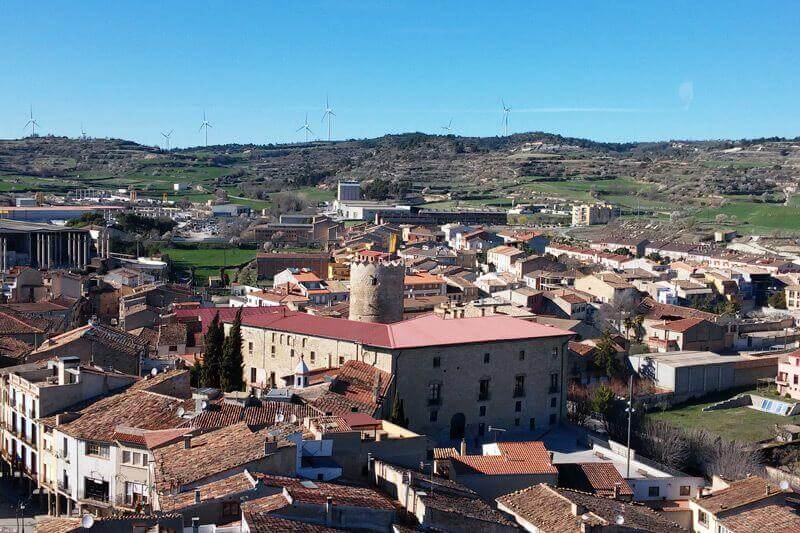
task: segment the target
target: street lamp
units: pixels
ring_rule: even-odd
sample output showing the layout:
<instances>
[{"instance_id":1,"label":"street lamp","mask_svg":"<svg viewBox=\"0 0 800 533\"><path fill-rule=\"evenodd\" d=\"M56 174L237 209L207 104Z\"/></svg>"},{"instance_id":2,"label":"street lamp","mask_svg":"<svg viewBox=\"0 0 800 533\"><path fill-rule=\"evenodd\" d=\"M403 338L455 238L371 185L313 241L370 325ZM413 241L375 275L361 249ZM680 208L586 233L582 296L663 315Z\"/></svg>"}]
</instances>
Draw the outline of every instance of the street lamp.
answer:
<instances>
[{"instance_id":1,"label":"street lamp","mask_svg":"<svg viewBox=\"0 0 800 533\"><path fill-rule=\"evenodd\" d=\"M626 479L630 479L631 444L631 437L632 415L635 411L632 406L633 396L633 374L629 378L629 392L626 411L628 414L627 443L627 460Z\"/></svg>"},{"instance_id":2,"label":"street lamp","mask_svg":"<svg viewBox=\"0 0 800 533\"><path fill-rule=\"evenodd\" d=\"M498 433L507 431L506 429L490 425L488 426L488 430L491 434L491 432L495 432L495 442L499 442Z\"/></svg>"}]
</instances>

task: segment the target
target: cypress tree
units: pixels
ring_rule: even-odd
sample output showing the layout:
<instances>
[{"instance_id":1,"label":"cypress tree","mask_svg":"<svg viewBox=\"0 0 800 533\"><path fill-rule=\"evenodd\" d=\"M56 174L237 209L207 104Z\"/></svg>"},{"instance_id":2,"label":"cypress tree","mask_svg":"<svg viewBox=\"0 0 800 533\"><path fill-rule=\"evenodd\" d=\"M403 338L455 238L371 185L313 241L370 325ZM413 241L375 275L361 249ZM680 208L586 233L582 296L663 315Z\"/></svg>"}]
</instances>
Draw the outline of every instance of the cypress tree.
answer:
<instances>
[{"instance_id":1,"label":"cypress tree","mask_svg":"<svg viewBox=\"0 0 800 533\"><path fill-rule=\"evenodd\" d=\"M201 377L201 384L205 387L209 387L220 388L220 380L223 352L224 332L222 324L220 324L219 313L217 312L210 325L204 337L204 353Z\"/></svg>"},{"instance_id":2,"label":"cypress tree","mask_svg":"<svg viewBox=\"0 0 800 533\"><path fill-rule=\"evenodd\" d=\"M237 312L233 323L228 335L225 339L223 347L222 364L222 369L220 381L220 388L226 392L241 391L244 385L242 371L244 364L242 350L241 321L242 308L240 307Z\"/></svg>"}]
</instances>

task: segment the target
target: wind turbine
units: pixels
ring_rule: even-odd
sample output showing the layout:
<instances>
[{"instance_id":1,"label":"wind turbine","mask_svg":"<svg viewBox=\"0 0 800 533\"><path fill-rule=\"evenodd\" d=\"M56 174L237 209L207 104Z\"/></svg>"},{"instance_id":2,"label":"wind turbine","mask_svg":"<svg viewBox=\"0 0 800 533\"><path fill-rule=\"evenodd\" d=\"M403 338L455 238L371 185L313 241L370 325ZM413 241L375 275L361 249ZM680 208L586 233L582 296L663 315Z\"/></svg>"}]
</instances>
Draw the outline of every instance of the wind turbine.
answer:
<instances>
[{"instance_id":1,"label":"wind turbine","mask_svg":"<svg viewBox=\"0 0 800 533\"><path fill-rule=\"evenodd\" d=\"M202 131L205 127L205 145L207 148L208 144L208 128L213 127L206 119L206 115L204 110L203 112L203 120L199 129L199 131Z\"/></svg>"},{"instance_id":2,"label":"wind turbine","mask_svg":"<svg viewBox=\"0 0 800 533\"><path fill-rule=\"evenodd\" d=\"M444 126L442 126L442 129L447 132L447 136L448 135L452 133L452 118L451 118L448 124Z\"/></svg>"},{"instance_id":3,"label":"wind turbine","mask_svg":"<svg viewBox=\"0 0 800 533\"><path fill-rule=\"evenodd\" d=\"M508 118L510 113L512 109L510 106L506 106L503 99L501 99L503 116L502 121L504 128L504 135L508 137Z\"/></svg>"},{"instance_id":4,"label":"wind turbine","mask_svg":"<svg viewBox=\"0 0 800 533\"><path fill-rule=\"evenodd\" d=\"M84 140L86 139L86 132L85 132L83 123L81 121L81 139Z\"/></svg>"},{"instance_id":5,"label":"wind turbine","mask_svg":"<svg viewBox=\"0 0 800 533\"><path fill-rule=\"evenodd\" d=\"M331 131L332 117L335 117L336 115L332 109L329 104L328 98L326 95L326 105L325 112L322 118L323 123L327 117L328 121L328 141L331 142Z\"/></svg>"},{"instance_id":6,"label":"wind turbine","mask_svg":"<svg viewBox=\"0 0 800 533\"><path fill-rule=\"evenodd\" d=\"M303 131L305 131L305 142L308 142L308 135L310 132L313 136L313 132L310 129L308 123L308 118L306 113L305 121L303 125L296 130L296 132Z\"/></svg>"},{"instance_id":7,"label":"wind turbine","mask_svg":"<svg viewBox=\"0 0 800 533\"><path fill-rule=\"evenodd\" d=\"M39 126L38 122L34 119L32 111L32 105L30 108L30 116L29 120L25 125L24 129L27 129L28 126L31 126L32 131L31 136L34 137L36 136L35 129Z\"/></svg>"},{"instance_id":8,"label":"wind turbine","mask_svg":"<svg viewBox=\"0 0 800 533\"><path fill-rule=\"evenodd\" d=\"M168 133L161 132L161 135L165 138L166 142L167 150L168 152L170 149L170 138L174 130L170 130L170 132Z\"/></svg>"}]
</instances>

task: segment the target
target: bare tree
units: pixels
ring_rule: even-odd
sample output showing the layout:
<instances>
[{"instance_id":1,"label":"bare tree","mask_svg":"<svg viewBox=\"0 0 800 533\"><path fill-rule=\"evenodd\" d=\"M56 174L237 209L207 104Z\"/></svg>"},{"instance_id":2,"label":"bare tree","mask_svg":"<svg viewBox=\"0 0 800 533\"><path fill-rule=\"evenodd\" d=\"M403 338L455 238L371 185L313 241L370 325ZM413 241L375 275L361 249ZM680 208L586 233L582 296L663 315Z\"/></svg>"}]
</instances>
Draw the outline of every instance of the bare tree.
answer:
<instances>
[{"instance_id":1,"label":"bare tree","mask_svg":"<svg viewBox=\"0 0 800 533\"><path fill-rule=\"evenodd\" d=\"M661 420L651 420L646 423L640 436L643 453L652 459L671 468L682 469L686 467L690 452L689 444L685 438L685 432Z\"/></svg>"}]
</instances>

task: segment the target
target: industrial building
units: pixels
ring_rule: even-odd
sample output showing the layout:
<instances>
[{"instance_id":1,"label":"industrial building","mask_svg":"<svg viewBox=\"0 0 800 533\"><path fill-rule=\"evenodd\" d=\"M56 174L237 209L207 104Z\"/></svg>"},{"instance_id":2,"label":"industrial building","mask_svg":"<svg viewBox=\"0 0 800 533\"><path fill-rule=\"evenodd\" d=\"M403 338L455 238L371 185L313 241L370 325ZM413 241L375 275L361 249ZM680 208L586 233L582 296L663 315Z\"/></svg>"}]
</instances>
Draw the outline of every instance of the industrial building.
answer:
<instances>
[{"instance_id":1,"label":"industrial building","mask_svg":"<svg viewBox=\"0 0 800 533\"><path fill-rule=\"evenodd\" d=\"M4 272L15 266L28 266L38 268L47 268L72 267L83 268L88 264L93 253L92 246L93 242L89 230L42 223L0 219L0 269Z\"/></svg>"}]
</instances>

